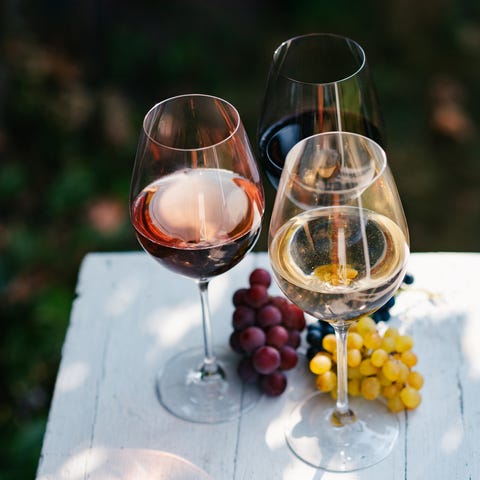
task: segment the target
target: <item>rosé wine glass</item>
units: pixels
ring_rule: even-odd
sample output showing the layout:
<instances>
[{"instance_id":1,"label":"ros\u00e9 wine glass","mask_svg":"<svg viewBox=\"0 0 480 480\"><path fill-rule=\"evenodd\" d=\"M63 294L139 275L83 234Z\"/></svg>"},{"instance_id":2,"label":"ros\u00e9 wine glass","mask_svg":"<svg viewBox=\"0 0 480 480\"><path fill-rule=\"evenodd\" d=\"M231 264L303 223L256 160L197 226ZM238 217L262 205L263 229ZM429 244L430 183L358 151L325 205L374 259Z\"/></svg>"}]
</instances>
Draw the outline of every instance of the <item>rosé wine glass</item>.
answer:
<instances>
[{"instance_id":1,"label":"ros\u00e9 wine glass","mask_svg":"<svg viewBox=\"0 0 480 480\"><path fill-rule=\"evenodd\" d=\"M176 273L193 279L199 287L203 321L203 347L182 352L167 362L157 380L157 390L161 403L174 415L193 422L216 423L234 419L254 405L260 396L255 388L241 383L236 374L236 360L227 349L214 351L208 300L208 287L210 279L230 270L252 249L260 233L264 209L264 195L259 173L248 139L238 112L231 104L219 98L206 95L193 94L174 97L158 103L147 114L144 120L131 181L130 208L131 219L139 242L145 251L164 267Z\"/></svg>"}]
</instances>

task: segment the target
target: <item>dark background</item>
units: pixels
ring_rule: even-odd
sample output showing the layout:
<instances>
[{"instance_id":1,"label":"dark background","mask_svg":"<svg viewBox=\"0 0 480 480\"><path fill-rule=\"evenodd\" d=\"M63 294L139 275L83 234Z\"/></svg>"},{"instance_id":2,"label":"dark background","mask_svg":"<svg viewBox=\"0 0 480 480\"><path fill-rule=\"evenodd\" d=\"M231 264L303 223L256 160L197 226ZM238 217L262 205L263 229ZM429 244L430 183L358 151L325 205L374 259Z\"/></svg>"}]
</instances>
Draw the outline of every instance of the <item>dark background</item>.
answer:
<instances>
[{"instance_id":1,"label":"dark background","mask_svg":"<svg viewBox=\"0 0 480 480\"><path fill-rule=\"evenodd\" d=\"M167 97L184 93L205 93L222 97L237 106L254 146L257 119L271 56L276 46L288 37L311 32L332 32L352 37L365 48L383 109L388 133L388 155L410 224L412 251L480 251L480 2L473 0L396 0L382 1L334 0L222 0L138 0L134 2L106 0L3 0L0 8L0 479L28 479L34 477L80 262L86 252L139 249L128 221L127 204L130 175L142 118L151 105ZM266 184L271 209L273 190ZM265 249L265 235L256 248Z\"/></svg>"}]
</instances>

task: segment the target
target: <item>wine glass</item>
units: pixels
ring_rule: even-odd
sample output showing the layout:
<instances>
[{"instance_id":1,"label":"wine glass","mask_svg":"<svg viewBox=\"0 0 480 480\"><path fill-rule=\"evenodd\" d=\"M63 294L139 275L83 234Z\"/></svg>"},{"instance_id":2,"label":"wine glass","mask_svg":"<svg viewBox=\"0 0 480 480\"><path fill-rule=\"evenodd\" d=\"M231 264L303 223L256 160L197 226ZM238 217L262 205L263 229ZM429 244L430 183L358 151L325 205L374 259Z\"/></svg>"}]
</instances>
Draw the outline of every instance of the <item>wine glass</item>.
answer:
<instances>
[{"instance_id":1,"label":"wine glass","mask_svg":"<svg viewBox=\"0 0 480 480\"><path fill-rule=\"evenodd\" d=\"M162 265L174 272L194 279L199 287L203 320L204 348L185 351L167 362L157 381L157 391L162 404L174 415L193 422L213 423L231 420L253 406L259 397L259 393L236 379L236 365L228 350L214 352L208 301L208 280L231 269L250 251L259 236L264 208L264 194L257 166L245 131L238 112L229 102L213 96L193 94L177 96L158 103L145 115L131 181L130 204L131 219L139 242L146 252Z\"/></svg>"},{"instance_id":2,"label":"wine glass","mask_svg":"<svg viewBox=\"0 0 480 480\"><path fill-rule=\"evenodd\" d=\"M376 92L367 63L364 51L358 43L346 37L325 33L313 33L292 38L284 42L275 50L267 81L258 127L258 137L260 158L265 174L276 189L287 153L298 141L311 135L327 131L348 131L361 134L371 138L385 148L384 127Z\"/></svg>"},{"instance_id":3,"label":"wine glass","mask_svg":"<svg viewBox=\"0 0 480 480\"><path fill-rule=\"evenodd\" d=\"M332 325L335 331L337 350L337 403L327 394L319 392L308 397L296 407L289 418L286 433L287 442L296 455L311 465L333 471L351 471L372 465L380 461L391 451L398 434L398 420L383 403L355 397L349 402L347 390L347 332L352 322L379 309L394 293L404 278L409 252L408 230L401 202L383 150L371 139L354 133L340 132L327 132L308 137L295 145L288 153L275 201L269 232L269 256L275 280L288 298L309 314Z\"/></svg>"}]
</instances>

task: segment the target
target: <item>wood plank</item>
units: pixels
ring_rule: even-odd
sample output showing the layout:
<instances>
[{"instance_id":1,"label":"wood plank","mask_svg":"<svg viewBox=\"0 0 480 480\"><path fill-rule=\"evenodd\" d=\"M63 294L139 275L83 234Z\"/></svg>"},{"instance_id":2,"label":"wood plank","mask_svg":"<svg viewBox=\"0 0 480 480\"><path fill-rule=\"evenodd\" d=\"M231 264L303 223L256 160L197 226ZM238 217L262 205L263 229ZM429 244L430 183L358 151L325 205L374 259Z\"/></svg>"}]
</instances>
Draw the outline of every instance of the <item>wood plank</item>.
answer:
<instances>
[{"instance_id":1,"label":"wood plank","mask_svg":"<svg viewBox=\"0 0 480 480\"><path fill-rule=\"evenodd\" d=\"M407 479L438 478L458 478L473 479L480 478L478 450L480 406L474 399L480 392L479 376L468 378L469 362L471 368L480 365L480 351L477 346L469 352L466 348L470 334L467 323L475 325L473 334L478 339L476 331L480 326L480 317L472 289L476 282L469 280L470 273L480 269L480 255L472 255L444 254L412 255L411 265L415 273L415 288L434 294L434 302L430 301L424 292L405 294L403 310L399 312L400 326L412 334L416 342L415 350L419 355L418 370L425 376L426 382L422 390L423 403L419 410L407 413L406 464ZM471 358L467 362L467 353Z\"/></svg>"}]
</instances>

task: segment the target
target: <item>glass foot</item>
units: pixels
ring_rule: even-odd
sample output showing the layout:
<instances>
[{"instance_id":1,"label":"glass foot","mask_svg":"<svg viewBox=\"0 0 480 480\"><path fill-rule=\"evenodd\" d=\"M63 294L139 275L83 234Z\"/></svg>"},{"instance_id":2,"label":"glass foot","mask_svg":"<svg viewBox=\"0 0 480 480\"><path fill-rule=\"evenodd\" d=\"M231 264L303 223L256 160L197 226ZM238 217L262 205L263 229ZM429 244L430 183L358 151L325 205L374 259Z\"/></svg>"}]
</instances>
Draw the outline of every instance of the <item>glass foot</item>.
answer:
<instances>
[{"instance_id":1,"label":"glass foot","mask_svg":"<svg viewBox=\"0 0 480 480\"><path fill-rule=\"evenodd\" d=\"M163 406L174 415L188 421L200 423L217 423L229 421L237 418L243 413L251 409L258 401L261 395L258 386L244 384L238 377L236 370L239 359L230 349L217 349L216 356L220 369L219 373L211 374L202 368L204 349L199 347L176 355L167 362L157 378L156 387L159 398Z\"/></svg>"},{"instance_id":2,"label":"glass foot","mask_svg":"<svg viewBox=\"0 0 480 480\"><path fill-rule=\"evenodd\" d=\"M289 417L286 429L286 437L289 447L299 458L312 466L330 471L346 472L362 469L373 465L384 459L392 450L398 436L399 426L397 417L387 409L385 405L378 401L368 401L359 397L350 398L350 407L355 414L355 420L343 426L336 426L332 416L334 409L334 402L328 394L317 392L296 406Z\"/></svg>"}]
</instances>

